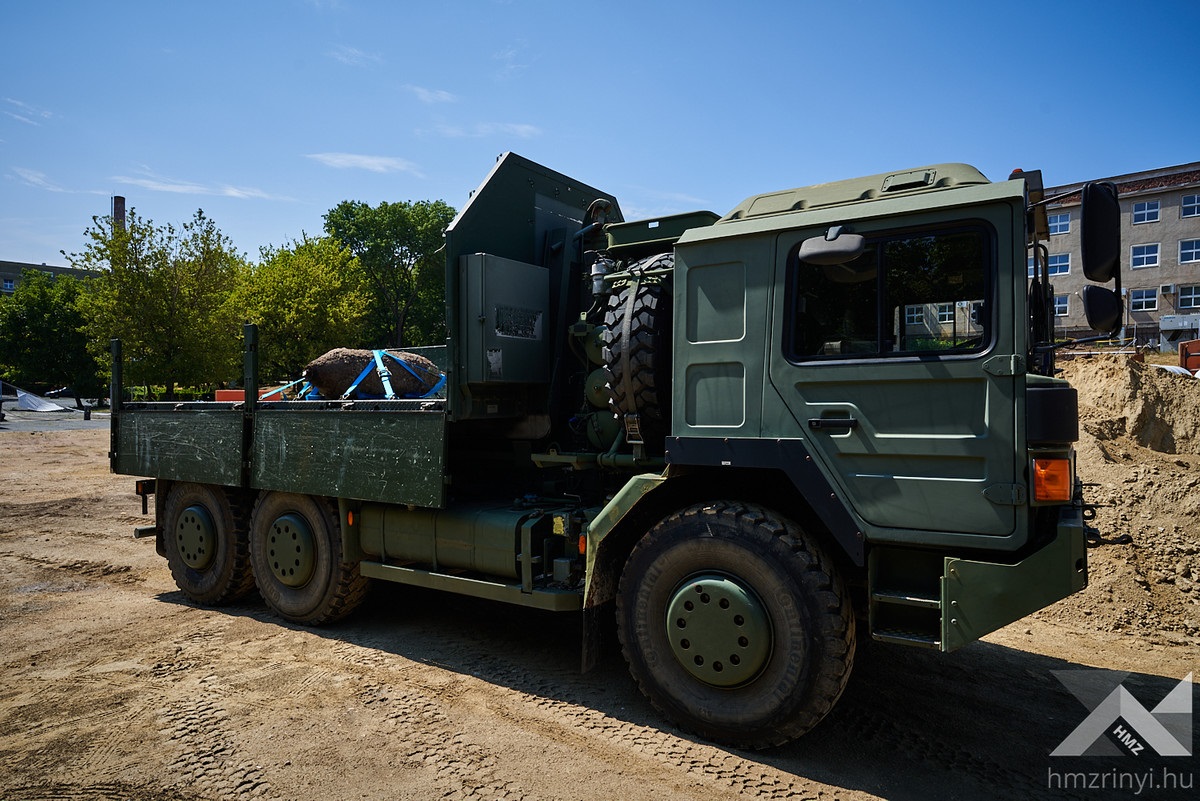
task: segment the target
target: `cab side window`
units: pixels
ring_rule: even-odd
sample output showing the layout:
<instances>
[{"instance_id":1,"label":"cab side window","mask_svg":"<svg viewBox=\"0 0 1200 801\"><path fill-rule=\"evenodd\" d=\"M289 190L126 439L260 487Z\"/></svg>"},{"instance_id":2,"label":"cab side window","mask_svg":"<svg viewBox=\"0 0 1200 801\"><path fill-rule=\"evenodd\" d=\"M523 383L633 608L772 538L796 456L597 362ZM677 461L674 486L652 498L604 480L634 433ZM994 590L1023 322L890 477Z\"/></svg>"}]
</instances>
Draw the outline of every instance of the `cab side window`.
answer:
<instances>
[{"instance_id":1,"label":"cab side window","mask_svg":"<svg viewBox=\"0 0 1200 801\"><path fill-rule=\"evenodd\" d=\"M789 316L787 354L792 361L970 353L984 350L991 341L991 314L992 236L982 224L953 229L868 236L865 252L849 263L837 265L809 265L798 258L799 245L789 254Z\"/></svg>"}]
</instances>

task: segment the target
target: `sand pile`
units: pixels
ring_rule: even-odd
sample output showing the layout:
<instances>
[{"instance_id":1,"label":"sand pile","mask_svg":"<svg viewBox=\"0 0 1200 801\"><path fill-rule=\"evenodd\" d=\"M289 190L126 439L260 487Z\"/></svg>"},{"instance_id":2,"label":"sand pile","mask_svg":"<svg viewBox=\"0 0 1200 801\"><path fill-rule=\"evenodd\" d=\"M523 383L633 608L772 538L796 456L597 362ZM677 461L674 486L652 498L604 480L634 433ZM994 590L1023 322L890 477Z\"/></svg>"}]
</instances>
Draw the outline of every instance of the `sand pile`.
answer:
<instances>
[{"instance_id":1,"label":"sand pile","mask_svg":"<svg viewBox=\"0 0 1200 801\"><path fill-rule=\"evenodd\" d=\"M1108 543L1089 549L1090 586L1086 590L1038 614L1049 619L1069 619L1072 623L1105 631L1150 634L1165 643L1190 646L1200 645L1200 382L1122 357L1106 356L1059 362L1065 376L1079 392L1081 433L1078 449L1078 473L1085 484L1085 499L1100 506L1093 524ZM1128 543L1111 542L1128 536Z\"/></svg>"}]
</instances>

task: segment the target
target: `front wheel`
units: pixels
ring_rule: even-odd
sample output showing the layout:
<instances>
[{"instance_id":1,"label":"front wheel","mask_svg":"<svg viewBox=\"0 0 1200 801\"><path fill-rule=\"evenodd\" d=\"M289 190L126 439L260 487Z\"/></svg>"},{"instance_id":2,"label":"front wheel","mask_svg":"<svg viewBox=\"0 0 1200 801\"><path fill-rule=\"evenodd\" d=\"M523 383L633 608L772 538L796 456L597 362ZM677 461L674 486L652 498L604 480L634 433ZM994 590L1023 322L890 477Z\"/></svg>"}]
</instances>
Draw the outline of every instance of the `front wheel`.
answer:
<instances>
[{"instance_id":1,"label":"front wheel","mask_svg":"<svg viewBox=\"0 0 1200 801\"><path fill-rule=\"evenodd\" d=\"M268 491L258 499L252 512L250 530L250 552L260 593L268 605L284 619L301 624L318 625L334 621L350 613L365 597L368 581L360 575L358 564L341 561L342 549L341 530L336 513L327 501L304 495Z\"/></svg>"},{"instance_id":2,"label":"front wheel","mask_svg":"<svg viewBox=\"0 0 1200 801\"><path fill-rule=\"evenodd\" d=\"M831 561L794 523L762 507L732 501L690 506L657 524L631 553L621 579L617 600L618 629L623 651L635 680L657 709L683 728L709 739L742 748L763 748L781 744L806 733L828 713L844 689L853 663L855 628L847 592Z\"/></svg>"}]
</instances>

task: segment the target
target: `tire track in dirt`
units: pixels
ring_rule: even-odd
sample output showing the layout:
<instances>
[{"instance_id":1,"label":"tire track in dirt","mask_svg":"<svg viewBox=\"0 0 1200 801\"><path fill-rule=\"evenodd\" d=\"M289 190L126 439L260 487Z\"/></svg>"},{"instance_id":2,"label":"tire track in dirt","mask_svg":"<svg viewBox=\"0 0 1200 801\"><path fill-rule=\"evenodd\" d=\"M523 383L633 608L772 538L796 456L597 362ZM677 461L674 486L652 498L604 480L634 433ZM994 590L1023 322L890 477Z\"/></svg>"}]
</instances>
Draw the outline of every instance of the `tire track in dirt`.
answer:
<instances>
[{"instance_id":1,"label":"tire track in dirt","mask_svg":"<svg viewBox=\"0 0 1200 801\"><path fill-rule=\"evenodd\" d=\"M161 711L161 731L174 747L176 758L168 765L166 778L171 785L196 788L203 795L214 795L220 798L257 799L274 797L262 768L239 759L233 740L227 730L229 715L218 702L216 689L210 679L201 679L196 694L205 696L189 701L178 701Z\"/></svg>"},{"instance_id":2,"label":"tire track in dirt","mask_svg":"<svg viewBox=\"0 0 1200 801\"><path fill-rule=\"evenodd\" d=\"M57 784L26 785L9 788L3 791L4 801L194 801L195 797L171 792L165 792L159 788L150 788L122 783L108 783L78 786Z\"/></svg>"},{"instance_id":3,"label":"tire track in dirt","mask_svg":"<svg viewBox=\"0 0 1200 801\"><path fill-rule=\"evenodd\" d=\"M677 767L682 782L709 789L724 788L734 797L773 799L819 798L818 786L772 767L738 757L715 746L692 742L656 727L620 720L588 704L585 690L564 693L562 688L596 683L594 689L603 691L598 678L583 679L577 674L538 673L491 653L470 659L470 677L441 682L421 681L413 664L387 652L383 645L364 638L355 644L339 643L334 650L337 657L357 667L368 668L376 679L382 669L419 686L403 689L392 683L376 681L359 693L360 704L385 710L384 719L396 725L397 754L413 765L434 763L438 768L438 784L450 791L477 793L466 797L498 797L506 791L522 798L538 798L488 771L497 760L486 748L457 732L452 709L456 703L472 698L509 724L580 753L590 753L627 773L633 755L647 775L660 773L664 763ZM597 752L597 738L615 750Z\"/></svg>"},{"instance_id":4,"label":"tire track in dirt","mask_svg":"<svg viewBox=\"0 0 1200 801\"><path fill-rule=\"evenodd\" d=\"M505 779L497 769L499 761L496 755L463 732L447 710L457 695L461 680L456 677L447 682L426 684L420 681L421 668L376 646L383 644L367 640L360 643L337 642L331 651L335 658L368 681L355 695L357 702L378 717L379 725L387 729L395 760L407 767L432 770L435 785L443 797L487 800L512 798L533 801L551 796L542 796L514 781ZM382 678L386 677L417 685L402 688Z\"/></svg>"},{"instance_id":5,"label":"tire track in dirt","mask_svg":"<svg viewBox=\"0 0 1200 801\"><path fill-rule=\"evenodd\" d=\"M13 557L23 562L56 572L65 572L91 579L103 580L113 584L127 585L138 584L144 581L144 577L134 572L130 565L116 565L106 562L100 562L78 559L63 561L17 553L8 552L1 555Z\"/></svg>"}]
</instances>

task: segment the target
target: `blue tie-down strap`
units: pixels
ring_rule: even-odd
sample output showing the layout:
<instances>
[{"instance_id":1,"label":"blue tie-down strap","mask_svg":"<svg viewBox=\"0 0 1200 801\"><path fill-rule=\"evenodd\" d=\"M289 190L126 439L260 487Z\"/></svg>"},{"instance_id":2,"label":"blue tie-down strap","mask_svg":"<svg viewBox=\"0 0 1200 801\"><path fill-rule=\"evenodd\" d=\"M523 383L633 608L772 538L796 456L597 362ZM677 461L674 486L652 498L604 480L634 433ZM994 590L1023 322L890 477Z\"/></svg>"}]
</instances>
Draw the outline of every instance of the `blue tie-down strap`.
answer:
<instances>
[{"instance_id":1,"label":"blue tie-down strap","mask_svg":"<svg viewBox=\"0 0 1200 801\"><path fill-rule=\"evenodd\" d=\"M440 371L433 372L422 369L422 372L427 373L426 377L419 376L411 365L392 354L385 351L375 351L378 359L380 352L392 359L424 386L430 387L422 394L410 394L405 396L420 399L430 397L442 389L446 381L446 374ZM430 386L429 381L436 374L437 380Z\"/></svg>"},{"instance_id":2,"label":"blue tie-down strap","mask_svg":"<svg viewBox=\"0 0 1200 801\"><path fill-rule=\"evenodd\" d=\"M393 354L381 349L372 350L373 358L363 369L342 396L342 400L349 399L362 381L374 369L379 376L385 391L384 398L391 400L399 399L390 382L391 373L385 365L383 360L386 356L405 370L424 386L429 387L423 394L408 393L403 397L420 399L429 397L441 390L446 381L446 375L440 371L436 373L437 379L431 386L428 379L432 378L432 373L424 378L420 375L408 364Z\"/></svg>"},{"instance_id":3,"label":"blue tie-down strap","mask_svg":"<svg viewBox=\"0 0 1200 801\"><path fill-rule=\"evenodd\" d=\"M315 391L306 378L301 378L284 385L259 396L259 401L271 399L274 396L278 395L280 400L288 400L287 391L299 385L299 389L297 392L297 397L302 399L307 398L311 398L315 395Z\"/></svg>"}]
</instances>

